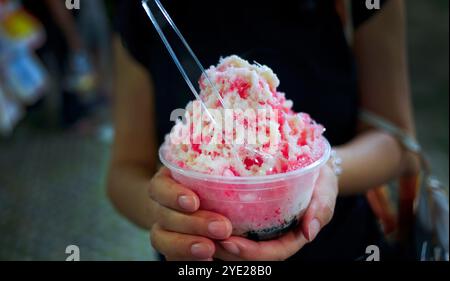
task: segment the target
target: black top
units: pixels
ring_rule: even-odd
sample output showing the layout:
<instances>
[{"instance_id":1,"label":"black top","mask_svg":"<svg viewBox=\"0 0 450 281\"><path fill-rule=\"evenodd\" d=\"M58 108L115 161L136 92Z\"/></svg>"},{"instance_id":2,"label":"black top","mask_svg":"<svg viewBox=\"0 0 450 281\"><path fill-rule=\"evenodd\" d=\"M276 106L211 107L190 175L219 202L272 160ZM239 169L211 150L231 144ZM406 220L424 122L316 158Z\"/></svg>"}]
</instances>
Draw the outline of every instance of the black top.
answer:
<instances>
[{"instance_id":1,"label":"black top","mask_svg":"<svg viewBox=\"0 0 450 281\"><path fill-rule=\"evenodd\" d=\"M287 98L294 101L294 110L309 113L313 118L326 127L325 135L333 146L349 142L355 135L358 105L355 65L353 56L344 36L342 25L332 0L263 1L240 1L230 0L222 2L185 0L183 1L162 1L174 21L205 67L218 63L220 57L236 54L245 59L267 65L272 68L280 80L279 90L286 93ZM123 39L124 44L135 58L150 71L155 85L156 118L158 138L160 143L173 124L169 119L170 112L176 108L184 108L187 102L192 99L190 92L141 6L138 0L119 1L116 11L116 26ZM294 258L317 259L356 259L364 254L366 246L376 243L380 233L365 197L361 195L338 199L334 217L331 223L323 229L314 242L304 247ZM356 28L363 23L373 14L373 10L366 10L365 1L355 0L353 4L353 21Z\"/></svg>"}]
</instances>

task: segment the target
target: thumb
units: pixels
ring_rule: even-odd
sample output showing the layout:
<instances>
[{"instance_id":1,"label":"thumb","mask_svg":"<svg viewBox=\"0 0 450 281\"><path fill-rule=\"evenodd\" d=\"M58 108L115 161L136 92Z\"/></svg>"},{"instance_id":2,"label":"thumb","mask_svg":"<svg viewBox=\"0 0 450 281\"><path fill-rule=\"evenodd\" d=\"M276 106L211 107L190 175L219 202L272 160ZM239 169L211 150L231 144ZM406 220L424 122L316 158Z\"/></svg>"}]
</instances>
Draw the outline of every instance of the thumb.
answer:
<instances>
[{"instance_id":1,"label":"thumb","mask_svg":"<svg viewBox=\"0 0 450 281\"><path fill-rule=\"evenodd\" d=\"M334 212L335 204L338 192L337 178L331 168L326 165L321 169L310 203L302 221L302 227L304 235L310 242L315 239L321 228L328 224L332 217Z\"/></svg>"}]
</instances>

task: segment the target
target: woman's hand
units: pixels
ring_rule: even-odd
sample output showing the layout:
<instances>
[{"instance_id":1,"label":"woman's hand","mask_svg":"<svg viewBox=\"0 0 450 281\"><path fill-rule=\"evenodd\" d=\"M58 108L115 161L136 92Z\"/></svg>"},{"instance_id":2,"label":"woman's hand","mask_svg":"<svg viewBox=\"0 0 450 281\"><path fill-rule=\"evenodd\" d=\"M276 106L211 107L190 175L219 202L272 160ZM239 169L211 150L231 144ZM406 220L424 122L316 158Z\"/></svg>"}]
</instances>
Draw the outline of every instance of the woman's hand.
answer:
<instances>
[{"instance_id":1,"label":"woman's hand","mask_svg":"<svg viewBox=\"0 0 450 281\"><path fill-rule=\"evenodd\" d=\"M192 191L174 181L170 176L170 171L164 167L152 178L149 190L150 197L152 202L155 221L151 229L151 242L154 248L165 256L167 260L211 260L216 250L215 244L212 239L222 240L230 237L232 230L232 226L229 220L225 217L219 214L207 211L198 210L200 202L196 194Z\"/></svg>"},{"instance_id":2,"label":"woman's hand","mask_svg":"<svg viewBox=\"0 0 450 281\"><path fill-rule=\"evenodd\" d=\"M337 178L331 168L327 164L321 169L311 201L301 223L297 228L274 240L258 242L246 239L242 237L233 236L227 239L216 243L216 252L214 256L222 260L285 260L301 249L305 244L314 240L318 233L332 218L338 191L338 185Z\"/></svg>"},{"instance_id":3,"label":"woman's hand","mask_svg":"<svg viewBox=\"0 0 450 281\"><path fill-rule=\"evenodd\" d=\"M154 248L161 253L169 260L211 260L213 256L225 260L283 260L294 254L306 244L314 239L321 228L331 220L337 195L337 179L330 167L326 166L321 170L311 202L299 227L275 240L256 242L240 237L230 237L232 229L230 221L225 217L219 214L207 211L199 210L199 199L194 192L171 179L169 170L163 167L152 179L150 189L150 195L152 202L156 207L154 209L156 220L151 230L151 241Z\"/></svg>"}]
</instances>

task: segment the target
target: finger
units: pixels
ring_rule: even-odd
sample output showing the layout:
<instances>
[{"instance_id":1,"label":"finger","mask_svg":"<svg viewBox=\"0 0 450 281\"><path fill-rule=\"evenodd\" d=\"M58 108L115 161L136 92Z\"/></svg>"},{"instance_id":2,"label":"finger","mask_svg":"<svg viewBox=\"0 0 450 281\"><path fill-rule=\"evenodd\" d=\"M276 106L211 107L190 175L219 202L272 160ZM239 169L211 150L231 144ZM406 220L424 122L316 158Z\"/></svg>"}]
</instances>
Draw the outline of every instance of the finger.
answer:
<instances>
[{"instance_id":1,"label":"finger","mask_svg":"<svg viewBox=\"0 0 450 281\"><path fill-rule=\"evenodd\" d=\"M199 207L200 203L198 196L194 192L188 188L178 183L171 178L170 172L167 168L163 167L158 172L152 179L150 184L149 193L150 197L162 205L172 209L184 212L192 212L196 211Z\"/></svg>"},{"instance_id":2,"label":"finger","mask_svg":"<svg viewBox=\"0 0 450 281\"><path fill-rule=\"evenodd\" d=\"M163 229L156 222L152 228L150 236L152 247L165 256L169 260L211 260L215 250L215 245L210 239L203 237L183 234L167 231Z\"/></svg>"},{"instance_id":3,"label":"finger","mask_svg":"<svg viewBox=\"0 0 450 281\"><path fill-rule=\"evenodd\" d=\"M268 241L259 241L261 242L254 241L241 237L233 236L223 241L218 242L221 246L216 248L215 257L225 260L248 260L259 261L280 260L284 260L291 256L301 249L308 241L307 241L299 227L297 229L289 232L277 239Z\"/></svg>"},{"instance_id":4,"label":"finger","mask_svg":"<svg viewBox=\"0 0 450 281\"><path fill-rule=\"evenodd\" d=\"M215 241L215 249L214 258L219 260L226 261L244 261L244 260L239 254L239 250L238 246L234 244L236 243L231 243L227 241Z\"/></svg>"},{"instance_id":5,"label":"finger","mask_svg":"<svg viewBox=\"0 0 450 281\"><path fill-rule=\"evenodd\" d=\"M161 227L162 228L168 231L208 237L215 239L225 239L231 236L232 229L231 222L225 217L216 213L208 211L200 210L190 214L181 213L165 207L161 206L158 215L158 222Z\"/></svg>"},{"instance_id":6,"label":"finger","mask_svg":"<svg viewBox=\"0 0 450 281\"><path fill-rule=\"evenodd\" d=\"M302 220L302 227L305 237L310 241L314 240L322 227L329 223L333 216L338 189L337 186L337 179L333 171L328 166L324 166L321 170L312 197L311 202Z\"/></svg>"}]
</instances>

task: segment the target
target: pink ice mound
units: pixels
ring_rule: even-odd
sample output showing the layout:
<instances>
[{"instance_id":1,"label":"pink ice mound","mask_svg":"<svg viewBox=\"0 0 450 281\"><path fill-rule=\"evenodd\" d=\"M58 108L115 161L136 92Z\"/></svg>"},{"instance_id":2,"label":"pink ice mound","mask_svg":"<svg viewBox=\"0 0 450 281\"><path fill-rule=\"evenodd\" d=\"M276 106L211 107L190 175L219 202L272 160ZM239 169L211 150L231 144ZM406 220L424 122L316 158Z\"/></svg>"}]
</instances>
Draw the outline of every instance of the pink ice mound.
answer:
<instances>
[{"instance_id":1,"label":"pink ice mound","mask_svg":"<svg viewBox=\"0 0 450 281\"><path fill-rule=\"evenodd\" d=\"M221 122L225 120L232 121L232 127L227 132L225 127L214 127L217 122L213 122L209 117L205 119L205 110L193 102L187 103L184 122L179 119L166 137L164 146L166 160L181 168L207 174L225 176L259 176L283 173L299 169L307 166L318 160L323 155L325 146L322 136L324 129L323 125L318 124L306 113L297 113L292 110L293 102L285 98L285 94L277 90L280 83L277 77L269 67L257 63L253 64L235 55L220 59L218 66L212 66L206 70L209 81L204 77L199 78L200 96L206 107L212 111L216 111L222 115ZM256 132L257 138L246 137L248 132ZM240 133L236 126L244 128L245 133ZM254 111L254 115L247 114L249 108ZM237 143L239 136L244 141ZM222 102L218 98L217 94L221 96ZM187 135L179 132L187 132ZM231 113L226 111L232 109Z\"/></svg>"}]
</instances>

